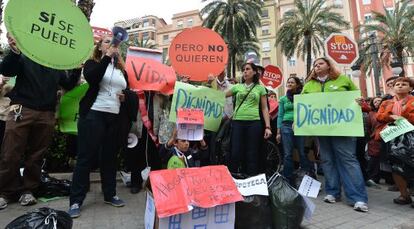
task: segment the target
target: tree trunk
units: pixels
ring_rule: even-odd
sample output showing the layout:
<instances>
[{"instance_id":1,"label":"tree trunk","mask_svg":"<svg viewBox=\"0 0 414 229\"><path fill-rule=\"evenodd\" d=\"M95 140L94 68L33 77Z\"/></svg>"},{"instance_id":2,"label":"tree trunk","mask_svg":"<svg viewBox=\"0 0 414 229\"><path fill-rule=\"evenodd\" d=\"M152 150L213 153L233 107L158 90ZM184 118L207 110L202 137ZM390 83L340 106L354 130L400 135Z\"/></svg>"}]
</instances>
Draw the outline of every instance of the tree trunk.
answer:
<instances>
[{"instance_id":1,"label":"tree trunk","mask_svg":"<svg viewBox=\"0 0 414 229\"><path fill-rule=\"evenodd\" d=\"M398 61L401 63L402 72L401 72L399 76L404 77L405 77L404 63L403 60L403 48L400 46L396 48Z\"/></svg>"},{"instance_id":2,"label":"tree trunk","mask_svg":"<svg viewBox=\"0 0 414 229\"><path fill-rule=\"evenodd\" d=\"M232 70L232 74L235 79L236 76L236 54L235 50L233 50L231 58Z\"/></svg>"},{"instance_id":3,"label":"tree trunk","mask_svg":"<svg viewBox=\"0 0 414 229\"><path fill-rule=\"evenodd\" d=\"M307 77L310 73L310 71L312 63L311 64L312 58L312 51L310 35L305 35L305 40L306 58L306 75Z\"/></svg>"},{"instance_id":4,"label":"tree trunk","mask_svg":"<svg viewBox=\"0 0 414 229\"><path fill-rule=\"evenodd\" d=\"M93 8L95 4L93 0L79 0L78 2L78 6L84 14L86 17L88 21L90 21L90 17L92 13L93 9Z\"/></svg>"}]
</instances>

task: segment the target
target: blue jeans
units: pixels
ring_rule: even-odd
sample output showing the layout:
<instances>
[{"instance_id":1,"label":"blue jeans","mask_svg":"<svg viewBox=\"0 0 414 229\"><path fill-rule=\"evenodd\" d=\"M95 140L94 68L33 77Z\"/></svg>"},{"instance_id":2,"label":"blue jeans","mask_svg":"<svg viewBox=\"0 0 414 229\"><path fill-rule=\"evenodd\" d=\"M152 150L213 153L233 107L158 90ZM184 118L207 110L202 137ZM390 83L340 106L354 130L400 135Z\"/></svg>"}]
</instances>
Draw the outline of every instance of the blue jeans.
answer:
<instances>
[{"instance_id":1,"label":"blue jeans","mask_svg":"<svg viewBox=\"0 0 414 229\"><path fill-rule=\"evenodd\" d=\"M293 150L295 147L298 151L300 158L300 166L303 171L311 173L312 169L311 163L305 153L304 145L305 141L305 138L301 136L295 136L292 127L292 122L283 122L281 128L281 139L283 147L284 153L284 164L282 175L285 176L293 185L293 174L294 170L293 157Z\"/></svg>"},{"instance_id":2,"label":"blue jeans","mask_svg":"<svg viewBox=\"0 0 414 229\"><path fill-rule=\"evenodd\" d=\"M350 137L319 137L320 149L320 155L322 162L322 167L325 178L325 190L326 194L331 195L337 198L341 197L341 183L343 186L345 195L351 205L359 201L367 203L368 199L364 181L359 163L356 157L356 138Z\"/></svg>"},{"instance_id":3,"label":"blue jeans","mask_svg":"<svg viewBox=\"0 0 414 229\"><path fill-rule=\"evenodd\" d=\"M229 168L230 172L235 173L244 173L250 175L257 175L259 171L259 151L263 138L264 133L261 121L245 121L233 120L232 123L232 131L231 146L232 146L229 164ZM243 170L239 170L241 166Z\"/></svg>"},{"instance_id":4,"label":"blue jeans","mask_svg":"<svg viewBox=\"0 0 414 229\"><path fill-rule=\"evenodd\" d=\"M88 191L90 170L93 162L98 157L100 161L100 166L102 189L104 196L104 200L109 200L116 195L116 171L117 155L120 145L118 140L119 132L118 115L109 113L90 110L86 116L79 119L78 124L78 149L77 162L73 174L70 198L70 205L77 203L82 205Z\"/></svg>"}]
</instances>

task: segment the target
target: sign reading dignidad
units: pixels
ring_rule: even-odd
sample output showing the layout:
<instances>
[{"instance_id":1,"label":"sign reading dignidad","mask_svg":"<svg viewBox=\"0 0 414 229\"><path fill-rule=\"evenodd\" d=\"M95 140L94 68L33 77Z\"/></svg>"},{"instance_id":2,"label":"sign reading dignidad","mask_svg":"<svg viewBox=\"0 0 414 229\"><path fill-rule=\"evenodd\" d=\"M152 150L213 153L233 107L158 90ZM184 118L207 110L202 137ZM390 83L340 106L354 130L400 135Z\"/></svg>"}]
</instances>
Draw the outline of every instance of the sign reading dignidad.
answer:
<instances>
[{"instance_id":1,"label":"sign reading dignidad","mask_svg":"<svg viewBox=\"0 0 414 229\"><path fill-rule=\"evenodd\" d=\"M211 74L216 76L220 74L224 69L228 59L228 51L227 46L219 34L209 29L202 27L194 27L183 31L174 38L170 46L169 53L169 57L174 70L181 75L190 77L190 81L208 81L208 75Z\"/></svg>"},{"instance_id":2,"label":"sign reading dignidad","mask_svg":"<svg viewBox=\"0 0 414 229\"><path fill-rule=\"evenodd\" d=\"M170 122L176 122L177 112L178 108L199 108L203 110L204 114L204 129L212 131L217 131L220 125L223 115L224 104L225 100L225 96L224 92L216 90L202 86L195 86L188 84L180 82L176 82L175 86L174 91L170 113Z\"/></svg>"},{"instance_id":3,"label":"sign reading dignidad","mask_svg":"<svg viewBox=\"0 0 414 229\"><path fill-rule=\"evenodd\" d=\"M345 92L313 93L311 94L295 95L294 102L294 129L295 135L306 136L364 136L363 121L361 107L356 103L355 99L360 97L360 91L347 91Z\"/></svg>"},{"instance_id":4,"label":"sign reading dignidad","mask_svg":"<svg viewBox=\"0 0 414 229\"><path fill-rule=\"evenodd\" d=\"M78 7L68 0L59 1L55 0L10 0L6 6L4 19L7 30L16 40L17 47L21 50L22 53L32 60L42 65L56 69L72 69L80 66L84 61L90 57L93 49L93 35L92 30L85 16Z\"/></svg>"}]
</instances>

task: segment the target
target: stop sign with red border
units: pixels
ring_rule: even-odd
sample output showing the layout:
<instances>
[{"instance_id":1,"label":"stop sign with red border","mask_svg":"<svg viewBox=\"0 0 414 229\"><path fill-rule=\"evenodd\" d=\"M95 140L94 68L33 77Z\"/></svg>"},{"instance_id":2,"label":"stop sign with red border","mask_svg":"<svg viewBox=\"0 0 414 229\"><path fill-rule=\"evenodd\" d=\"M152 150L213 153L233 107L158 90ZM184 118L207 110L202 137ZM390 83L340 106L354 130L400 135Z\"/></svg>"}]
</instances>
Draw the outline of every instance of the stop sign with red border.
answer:
<instances>
[{"instance_id":1,"label":"stop sign with red border","mask_svg":"<svg viewBox=\"0 0 414 229\"><path fill-rule=\"evenodd\" d=\"M263 74L263 75L260 80L261 80L262 84L267 88L273 90L279 87L282 82L283 79L281 70L277 67L272 65L267 65Z\"/></svg>"},{"instance_id":2,"label":"stop sign with red border","mask_svg":"<svg viewBox=\"0 0 414 229\"><path fill-rule=\"evenodd\" d=\"M358 46L356 42L352 38L347 35L343 34L338 34L334 33L329 36L325 41L324 47L326 55L336 62L339 65L347 65L345 66L352 65L359 57Z\"/></svg>"}]
</instances>

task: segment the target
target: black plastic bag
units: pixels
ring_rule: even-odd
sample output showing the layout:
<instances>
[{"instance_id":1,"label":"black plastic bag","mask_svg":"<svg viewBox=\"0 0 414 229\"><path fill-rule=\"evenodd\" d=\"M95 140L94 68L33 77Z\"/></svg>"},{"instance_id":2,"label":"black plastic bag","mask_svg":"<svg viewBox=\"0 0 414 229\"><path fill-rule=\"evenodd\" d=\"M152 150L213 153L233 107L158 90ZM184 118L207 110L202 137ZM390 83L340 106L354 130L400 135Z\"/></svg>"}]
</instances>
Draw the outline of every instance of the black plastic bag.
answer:
<instances>
[{"instance_id":1,"label":"black plastic bag","mask_svg":"<svg viewBox=\"0 0 414 229\"><path fill-rule=\"evenodd\" d=\"M69 196L70 193L71 181L63 179L64 180L60 180L49 176L46 172L42 172L41 177L41 182L39 187L35 194L36 194L37 197L52 198L54 197Z\"/></svg>"},{"instance_id":2,"label":"black plastic bag","mask_svg":"<svg viewBox=\"0 0 414 229\"><path fill-rule=\"evenodd\" d=\"M43 208L39 208L20 216L7 225L5 229L72 229L73 221L69 214L63 211L60 211L45 207Z\"/></svg>"},{"instance_id":3,"label":"black plastic bag","mask_svg":"<svg viewBox=\"0 0 414 229\"><path fill-rule=\"evenodd\" d=\"M407 178L414 178L414 131L411 131L400 136L390 141L390 150L389 159L392 164L393 171Z\"/></svg>"},{"instance_id":4,"label":"black plastic bag","mask_svg":"<svg viewBox=\"0 0 414 229\"><path fill-rule=\"evenodd\" d=\"M269 191L269 195L271 203L272 212L273 228L278 229L291 229L300 228L301 223L303 219L305 211L305 204L303 198L295 189L290 186L288 181L284 177L279 174L275 174L269 179L268 183Z\"/></svg>"},{"instance_id":5,"label":"black plastic bag","mask_svg":"<svg viewBox=\"0 0 414 229\"><path fill-rule=\"evenodd\" d=\"M272 219L270 202L268 196L253 195L253 196L244 197L244 201L236 202L235 207L235 229L250 229L254 228L261 229L272 229ZM249 177L246 175L232 174L233 177L237 179L245 179Z\"/></svg>"}]
</instances>

